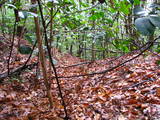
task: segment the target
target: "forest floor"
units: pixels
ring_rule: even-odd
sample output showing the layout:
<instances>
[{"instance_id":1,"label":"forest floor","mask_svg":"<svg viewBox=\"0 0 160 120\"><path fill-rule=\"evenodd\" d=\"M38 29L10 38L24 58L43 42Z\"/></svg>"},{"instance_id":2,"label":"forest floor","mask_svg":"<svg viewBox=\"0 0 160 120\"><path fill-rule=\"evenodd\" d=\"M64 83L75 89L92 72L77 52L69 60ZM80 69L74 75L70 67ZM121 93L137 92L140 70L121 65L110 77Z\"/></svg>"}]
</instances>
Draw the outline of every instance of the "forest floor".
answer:
<instances>
[{"instance_id":1,"label":"forest floor","mask_svg":"<svg viewBox=\"0 0 160 120\"><path fill-rule=\"evenodd\" d=\"M80 59L69 54L63 54L56 51L55 58L57 61L56 67L60 82L63 93L64 98L67 108L68 116L73 120L156 120L160 119L160 66L156 63L160 61L160 57L151 53L147 52L135 59L110 71L106 72L101 72L114 67L127 60L132 58L139 53L135 53L126 54L122 56L118 57L107 58L102 60L97 60L92 62ZM61 104L61 100L59 96L59 93L55 79L52 79L51 83L54 105L53 109L49 109L49 103L46 95L43 77L40 75L36 75L36 68L24 71L21 75L8 78L4 79L0 84L0 120L61 120L64 116L63 106ZM7 72L7 60L8 52L7 43L2 43L4 44L0 44L0 73L4 73ZM10 68L14 69L24 64L29 55L22 55L16 52L15 47L12 56L12 60L10 64ZM31 64L37 61L36 56L31 58L29 63ZM53 73L47 73L51 78L55 78ZM99 74L91 74L91 73L99 72ZM50 65L47 65L48 70Z\"/></svg>"}]
</instances>

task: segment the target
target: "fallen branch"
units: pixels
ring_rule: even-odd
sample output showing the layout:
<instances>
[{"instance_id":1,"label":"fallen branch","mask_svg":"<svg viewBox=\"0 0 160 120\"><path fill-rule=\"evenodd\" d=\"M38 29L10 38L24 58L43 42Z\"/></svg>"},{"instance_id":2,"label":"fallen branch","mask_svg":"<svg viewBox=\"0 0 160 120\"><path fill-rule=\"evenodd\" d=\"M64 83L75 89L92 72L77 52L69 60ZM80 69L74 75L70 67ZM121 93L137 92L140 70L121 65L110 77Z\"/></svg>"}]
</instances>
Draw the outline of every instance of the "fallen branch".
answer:
<instances>
[{"instance_id":1,"label":"fallen branch","mask_svg":"<svg viewBox=\"0 0 160 120\"><path fill-rule=\"evenodd\" d=\"M129 86L124 88L120 88L119 90L128 90L132 88L137 87L144 84L144 83L148 82L152 82L156 80L157 79L149 78L148 80L144 80Z\"/></svg>"},{"instance_id":2,"label":"fallen branch","mask_svg":"<svg viewBox=\"0 0 160 120\"><path fill-rule=\"evenodd\" d=\"M149 78L151 79L141 81L141 82L134 84L129 87L128 88L128 89L131 88L137 87L143 84L144 83L156 80L152 78L153 79Z\"/></svg>"},{"instance_id":3,"label":"fallen branch","mask_svg":"<svg viewBox=\"0 0 160 120\"><path fill-rule=\"evenodd\" d=\"M24 71L26 69L33 69L37 64L38 66L38 62L35 63L31 64L30 64L23 66L21 66L13 70L11 70L9 75L8 76L8 71L4 73L0 74L0 82L3 82L4 79L8 77L10 77L14 75L20 75L20 73Z\"/></svg>"},{"instance_id":4,"label":"fallen branch","mask_svg":"<svg viewBox=\"0 0 160 120\"><path fill-rule=\"evenodd\" d=\"M108 72L112 71L117 68L122 66L127 63L137 58L141 55L152 46L154 42L158 39L160 39L160 35L159 37L154 40L154 41L146 43L145 45L140 48L140 50L141 52L137 55L134 57L132 57L132 58L125 61L113 67L99 72L95 72L87 74L76 75L70 76L60 76L57 78L72 78L79 77L90 76L98 74L104 74ZM52 78L55 79L55 77Z\"/></svg>"},{"instance_id":5,"label":"fallen branch","mask_svg":"<svg viewBox=\"0 0 160 120\"><path fill-rule=\"evenodd\" d=\"M8 74L8 71L4 73L0 74L0 82L2 82L4 78L13 76L14 75L20 75L22 71L23 71L28 68L32 69L33 67L34 69L34 66L38 65L38 62L31 64L27 65L27 64L31 58L32 55L37 43L37 41L36 41L29 56L28 58L24 64L24 65L19 67L15 69L10 71L10 74Z\"/></svg>"}]
</instances>

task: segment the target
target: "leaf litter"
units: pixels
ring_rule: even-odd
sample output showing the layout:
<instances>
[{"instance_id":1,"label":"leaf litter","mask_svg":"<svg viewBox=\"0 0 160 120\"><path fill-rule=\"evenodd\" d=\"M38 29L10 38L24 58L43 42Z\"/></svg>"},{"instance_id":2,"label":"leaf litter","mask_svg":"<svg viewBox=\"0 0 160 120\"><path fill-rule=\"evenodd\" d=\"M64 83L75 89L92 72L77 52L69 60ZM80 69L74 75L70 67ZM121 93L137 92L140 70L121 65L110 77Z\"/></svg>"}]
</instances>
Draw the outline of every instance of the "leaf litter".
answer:
<instances>
[{"instance_id":1,"label":"leaf litter","mask_svg":"<svg viewBox=\"0 0 160 120\"><path fill-rule=\"evenodd\" d=\"M159 59L159 57L151 54L147 56L143 55L122 66L117 68L112 71L102 74L96 74L91 76L87 76L64 78L67 76L71 76L91 73L101 71L119 64L126 60L126 59L134 57L137 54L127 54L123 56L116 58L108 58L101 60L97 60L90 63L79 65L75 65L88 61L72 56L69 54L62 54L57 51L55 58L58 62L56 66L58 75L63 77L59 78L61 85L65 102L66 102L68 115L73 120L151 120L149 119L155 120L160 119L160 66L156 63ZM38 78L35 74L35 68L30 71L24 72L17 78L10 78L5 80L5 82L0 84L0 120L60 120L64 117L63 106L62 106L56 83L54 79L52 79L51 83L54 105L54 109L49 109L49 103L46 95L42 77ZM22 59L16 63L12 62L13 68L22 64L23 64L27 56L22 57L19 53L18 55ZM1 68L1 72L4 72L5 67ZM31 62L35 62L35 58L32 58ZM0 64L2 67L4 61L1 61ZM52 77L54 78L54 74L52 72ZM18 81L20 78L22 81ZM11 79L11 82L7 81Z\"/></svg>"}]
</instances>

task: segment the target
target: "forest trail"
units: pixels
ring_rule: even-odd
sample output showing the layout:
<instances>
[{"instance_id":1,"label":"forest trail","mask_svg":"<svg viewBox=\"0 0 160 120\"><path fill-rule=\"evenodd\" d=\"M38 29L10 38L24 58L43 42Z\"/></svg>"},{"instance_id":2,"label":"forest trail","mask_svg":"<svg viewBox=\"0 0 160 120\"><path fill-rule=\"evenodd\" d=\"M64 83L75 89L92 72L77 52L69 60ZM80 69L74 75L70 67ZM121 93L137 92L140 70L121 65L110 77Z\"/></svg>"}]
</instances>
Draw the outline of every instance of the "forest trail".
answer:
<instances>
[{"instance_id":1,"label":"forest trail","mask_svg":"<svg viewBox=\"0 0 160 120\"><path fill-rule=\"evenodd\" d=\"M139 57L122 66L117 68L112 71L102 74L97 74L89 76L79 76L83 75L101 71L111 68L123 62L127 59L129 59L137 55L136 53L132 54L127 54L123 56L103 59L90 62L76 57L69 54L63 54L57 51L54 55L57 62L56 66L58 75L59 76L65 102L67 106L67 111L70 118L74 120L105 120L109 119L114 120L139 120L151 118L156 120L160 118L160 67L158 63L159 61L159 57L148 52L146 52ZM49 111L48 103L49 103L45 94L45 87L41 76L36 77L36 68L25 71L19 76L14 76L14 77L5 79L0 85L0 120L61 120L63 117L63 106L61 105L58 91L55 79L52 79L51 85L52 89L52 93L54 102L54 108ZM11 67L15 68L20 65L23 65L28 56L26 55L16 54L16 49L14 48L13 58L17 55L18 60L13 59L11 63ZM1 53L0 64L0 71L2 72L7 71L7 68L5 67L7 58L6 56L7 52L3 52L3 47L0 52ZM36 62L37 58L33 56L29 63ZM51 78L54 78L54 74L52 74ZM76 75L80 77L71 77ZM6 43L4 43L4 47Z\"/></svg>"}]
</instances>

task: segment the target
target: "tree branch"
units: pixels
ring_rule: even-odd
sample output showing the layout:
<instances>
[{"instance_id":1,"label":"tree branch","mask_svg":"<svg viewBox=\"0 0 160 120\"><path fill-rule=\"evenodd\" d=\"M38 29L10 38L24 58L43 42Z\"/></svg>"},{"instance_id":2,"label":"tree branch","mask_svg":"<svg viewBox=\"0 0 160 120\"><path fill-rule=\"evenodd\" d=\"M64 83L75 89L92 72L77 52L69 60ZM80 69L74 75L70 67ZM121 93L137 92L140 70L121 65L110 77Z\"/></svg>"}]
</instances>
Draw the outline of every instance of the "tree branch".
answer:
<instances>
[{"instance_id":1,"label":"tree branch","mask_svg":"<svg viewBox=\"0 0 160 120\"><path fill-rule=\"evenodd\" d=\"M137 55L133 57L132 58L125 61L113 67L99 72L95 72L87 74L76 75L70 76L60 76L57 78L72 78L79 77L90 76L98 74L102 74L112 71L117 68L122 66L127 63L137 58L141 55L152 46L154 42L158 39L160 39L160 35L159 37L154 40L154 41L146 43L145 45L140 48L140 50L141 52ZM55 78L54 76L53 78Z\"/></svg>"}]
</instances>

